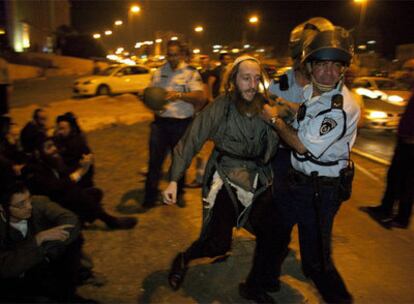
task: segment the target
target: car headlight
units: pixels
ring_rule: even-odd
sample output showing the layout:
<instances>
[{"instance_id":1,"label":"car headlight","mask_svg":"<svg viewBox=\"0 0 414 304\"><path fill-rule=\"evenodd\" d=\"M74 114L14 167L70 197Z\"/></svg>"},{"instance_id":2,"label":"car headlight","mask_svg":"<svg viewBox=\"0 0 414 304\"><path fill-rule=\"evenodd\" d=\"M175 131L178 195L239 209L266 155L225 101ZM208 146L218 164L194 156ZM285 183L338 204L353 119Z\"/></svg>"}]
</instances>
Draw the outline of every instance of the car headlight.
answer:
<instances>
[{"instance_id":1,"label":"car headlight","mask_svg":"<svg viewBox=\"0 0 414 304\"><path fill-rule=\"evenodd\" d=\"M82 83L85 85L87 85L92 83L93 82L89 80Z\"/></svg>"},{"instance_id":2,"label":"car headlight","mask_svg":"<svg viewBox=\"0 0 414 304\"><path fill-rule=\"evenodd\" d=\"M394 103L400 103L404 101L404 100L401 96L395 95L390 95L392 96L388 96L388 101Z\"/></svg>"},{"instance_id":3,"label":"car headlight","mask_svg":"<svg viewBox=\"0 0 414 304\"><path fill-rule=\"evenodd\" d=\"M387 113L386 113L382 111L373 111L368 113L368 118L371 119L383 119L387 118Z\"/></svg>"},{"instance_id":4,"label":"car headlight","mask_svg":"<svg viewBox=\"0 0 414 304\"><path fill-rule=\"evenodd\" d=\"M378 91L374 91L364 88L359 88L355 90L358 95L364 96L372 99L376 99L380 97L381 97L381 95Z\"/></svg>"}]
</instances>

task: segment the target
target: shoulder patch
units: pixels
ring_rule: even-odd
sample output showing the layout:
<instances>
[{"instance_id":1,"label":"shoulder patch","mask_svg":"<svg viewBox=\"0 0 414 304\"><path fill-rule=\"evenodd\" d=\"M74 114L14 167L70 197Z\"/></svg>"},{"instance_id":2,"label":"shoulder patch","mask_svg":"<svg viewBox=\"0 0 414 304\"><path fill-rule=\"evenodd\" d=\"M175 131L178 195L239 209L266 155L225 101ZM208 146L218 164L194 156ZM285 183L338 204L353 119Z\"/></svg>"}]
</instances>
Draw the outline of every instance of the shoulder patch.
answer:
<instances>
[{"instance_id":1,"label":"shoulder patch","mask_svg":"<svg viewBox=\"0 0 414 304\"><path fill-rule=\"evenodd\" d=\"M320 135L321 136L325 135L331 131L337 126L337 122L333 119L328 117L325 117L324 120L323 120L319 131Z\"/></svg>"},{"instance_id":2,"label":"shoulder patch","mask_svg":"<svg viewBox=\"0 0 414 304\"><path fill-rule=\"evenodd\" d=\"M331 108L334 109L342 109L343 107L343 96L341 94L337 94L333 96L332 95L331 104Z\"/></svg>"}]
</instances>

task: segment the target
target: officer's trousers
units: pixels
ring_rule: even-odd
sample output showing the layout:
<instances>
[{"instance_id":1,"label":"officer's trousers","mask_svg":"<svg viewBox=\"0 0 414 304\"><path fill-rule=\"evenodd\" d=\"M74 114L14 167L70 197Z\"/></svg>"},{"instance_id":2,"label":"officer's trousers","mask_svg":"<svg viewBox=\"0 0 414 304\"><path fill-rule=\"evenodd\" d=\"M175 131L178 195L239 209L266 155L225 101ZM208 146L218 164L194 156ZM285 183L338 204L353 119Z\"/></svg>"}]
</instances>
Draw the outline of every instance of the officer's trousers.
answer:
<instances>
[{"instance_id":1,"label":"officer's trousers","mask_svg":"<svg viewBox=\"0 0 414 304\"><path fill-rule=\"evenodd\" d=\"M224 185L217 195L215 203L213 207L211 219L204 228L200 238L193 243L184 253L184 257L187 263L191 260L204 257L208 257L212 258L226 254L231 248L233 228L236 226L237 217L244 208L238 201L238 213L236 213L235 207ZM248 221L256 237L256 244L261 244L265 241L264 236L267 235L265 231L271 227L272 223L271 218L265 217L272 205L272 195L270 187L254 200L248 219Z\"/></svg>"},{"instance_id":2,"label":"officer's trousers","mask_svg":"<svg viewBox=\"0 0 414 304\"><path fill-rule=\"evenodd\" d=\"M404 224L408 225L410 220L414 198L414 144L408 144L399 140L396 146L391 165L388 171L386 191L382 200L381 208L383 209L384 214L391 216L392 214L394 203L399 200L398 215L397 213L396 220Z\"/></svg>"},{"instance_id":3,"label":"officer's trousers","mask_svg":"<svg viewBox=\"0 0 414 304\"><path fill-rule=\"evenodd\" d=\"M282 263L285 257L293 225L298 224L300 250L303 270L306 276L311 277L321 294L327 302L333 302L340 299L348 299L350 296L331 258L331 237L334 218L341 204L337 195L337 183L327 184L319 183L320 201L316 205L314 199L314 185L310 178L296 180L294 173L288 175L289 181L286 189L280 188L274 195L276 206L273 212L273 226L266 231L268 240L273 238L273 242L267 242L265 247L261 248L257 246L253 266L247 280L247 284L259 289L270 280L275 280L279 277Z\"/></svg>"},{"instance_id":4,"label":"officer's trousers","mask_svg":"<svg viewBox=\"0 0 414 304\"><path fill-rule=\"evenodd\" d=\"M144 205L149 206L153 206L158 196L158 188L161 176L162 168L163 163L168 153L172 153L173 149L184 134L192 119L191 118L185 119L180 119L156 117L151 125L149 145L149 159L148 172L145 187L145 192ZM183 193L184 177L178 182L178 197L182 196Z\"/></svg>"}]
</instances>

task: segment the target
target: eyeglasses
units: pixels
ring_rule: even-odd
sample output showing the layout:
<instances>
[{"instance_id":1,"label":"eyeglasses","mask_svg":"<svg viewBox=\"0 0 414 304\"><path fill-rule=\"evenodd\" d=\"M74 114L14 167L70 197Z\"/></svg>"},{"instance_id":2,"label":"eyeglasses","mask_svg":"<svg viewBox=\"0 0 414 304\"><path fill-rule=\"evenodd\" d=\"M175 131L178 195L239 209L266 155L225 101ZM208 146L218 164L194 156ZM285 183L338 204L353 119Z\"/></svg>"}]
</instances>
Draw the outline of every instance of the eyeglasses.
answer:
<instances>
[{"instance_id":1,"label":"eyeglasses","mask_svg":"<svg viewBox=\"0 0 414 304\"><path fill-rule=\"evenodd\" d=\"M32 201L31 197L30 197L26 199L25 199L14 204L11 204L10 207L12 208L19 209L23 209L29 206L30 205Z\"/></svg>"}]
</instances>

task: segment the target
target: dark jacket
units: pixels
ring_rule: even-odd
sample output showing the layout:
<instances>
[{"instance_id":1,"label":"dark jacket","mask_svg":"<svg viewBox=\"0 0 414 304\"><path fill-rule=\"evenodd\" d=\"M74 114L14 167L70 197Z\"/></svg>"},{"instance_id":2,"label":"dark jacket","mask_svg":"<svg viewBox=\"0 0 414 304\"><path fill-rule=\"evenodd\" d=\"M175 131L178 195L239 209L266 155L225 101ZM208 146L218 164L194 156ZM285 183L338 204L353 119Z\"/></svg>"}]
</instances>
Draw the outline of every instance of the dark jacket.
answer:
<instances>
[{"instance_id":1,"label":"dark jacket","mask_svg":"<svg viewBox=\"0 0 414 304\"><path fill-rule=\"evenodd\" d=\"M92 153L91 149L90 149L85 136L82 132L77 134L73 134L65 138L58 136L54 138L54 142L55 142L61 156L70 173L75 171L80 167L79 163L83 155ZM84 187L93 187L94 166L92 165L89 170L82 178L78 184Z\"/></svg>"},{"instance_id":2,"label":"dark jacket","mask_svg":"<svg viewBox=\"0 0 414 304\"><path fill-rule=\"evenodd\" d=\"M25 238L20 232L11 226L7 229L6 223L3 218L0 218L0 278L6 278L17 277L40 263L46 258L51 259L55 259L61 255L67 246L80 236L80 226L77 217L71 212L63 208L44 197L38 197L34 196L32 199L32 216L28 221L28 232ZM63 224L70 224L76 227L69 229L70 235L69 239L65 242L55 241L44 242L41 247L36 245L35 235L40 232ZM9 230L9 235L7 238L7 230Z\"/></svg>"},{"instance_id":3,"label":"dark jacket","mask_svg":"<svg viewBox=\"0 0 414 304\"><path fill-rule=\"evenodd\" d=\"M20 134L20 141L24 152L27 153L32 153L35 149L38 143L43 139L47 137L46 130L42 127L38 125L33 121L29 121L24 127L21 131Z\"/></svg>"}]
</instances>

